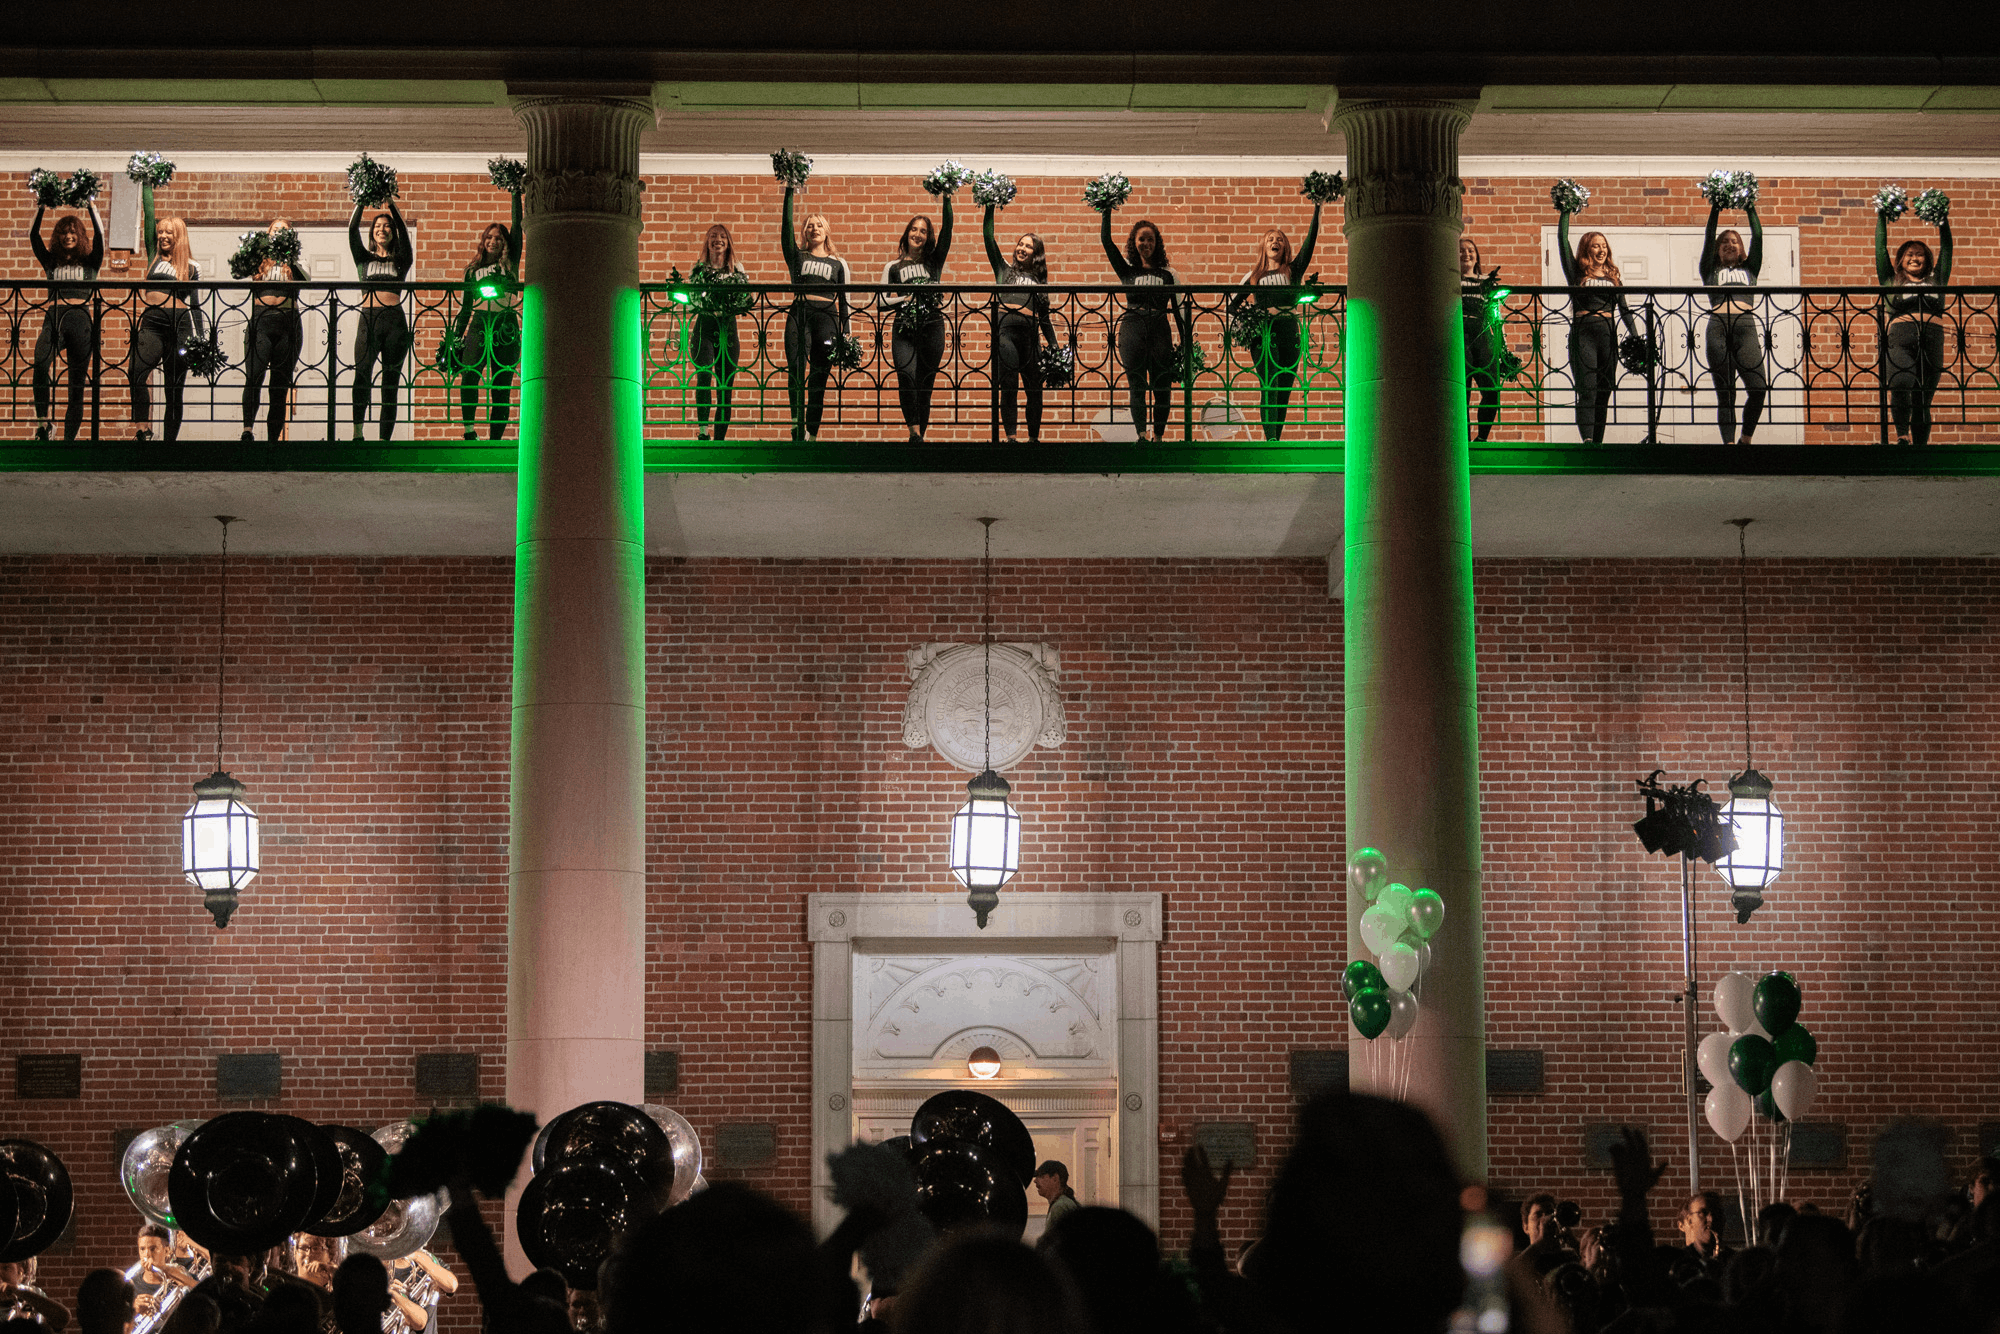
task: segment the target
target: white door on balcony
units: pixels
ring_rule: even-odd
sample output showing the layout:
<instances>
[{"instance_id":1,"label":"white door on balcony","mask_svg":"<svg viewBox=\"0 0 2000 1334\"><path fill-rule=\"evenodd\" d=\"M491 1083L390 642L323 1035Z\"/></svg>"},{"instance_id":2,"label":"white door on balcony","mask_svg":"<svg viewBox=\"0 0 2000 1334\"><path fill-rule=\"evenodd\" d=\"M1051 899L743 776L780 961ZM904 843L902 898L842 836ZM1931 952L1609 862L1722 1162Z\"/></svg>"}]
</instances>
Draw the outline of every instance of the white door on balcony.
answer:
<instances>
[{"instance_id":1,"label":"white door on balcony","mask_svg":"<svg viewBox=\"0 0 2000 1334\"><path fill-rule=\"evenodd\" d=\"M1663 444L1720 444L1713 381L1707 370L1708 301L1702 296L1665 295L1653 301L1636 292L1627 297L1638 329L1646 331L1648 310L1661 361L1655 379L1656 439ZM1773 296L1763 300L1759 320L1765 343L1764 363L1770 390L1756 439L1761 444L1799 443L1803 439L1801 357L1803 330L1796 296ZM1572 223L1572 243L1593 229L1604 232L1627 287L1697 287L1704 227L1593 227L1580 219ZM1568 301L1552 299L1540 337L1548 371L1544 402L1545 438L1553 443L1576 443L1575 397L1568 369ZM1646 439L1648 420L1645 377L1619 368L1606 444L1636 444ZM1798 228L1766 226L1760 283L1769 288L1798 283ZM1543 285L1565 284L1557 250L1555 226L1542 228ZM1747 394L1738 383L1736 405L1740 429ZM1725 215L1725 224L1747 234L1740 215ZM1514 419L1518 410L1503 399L1503 420Z\"/></svg>"}]
</instances>

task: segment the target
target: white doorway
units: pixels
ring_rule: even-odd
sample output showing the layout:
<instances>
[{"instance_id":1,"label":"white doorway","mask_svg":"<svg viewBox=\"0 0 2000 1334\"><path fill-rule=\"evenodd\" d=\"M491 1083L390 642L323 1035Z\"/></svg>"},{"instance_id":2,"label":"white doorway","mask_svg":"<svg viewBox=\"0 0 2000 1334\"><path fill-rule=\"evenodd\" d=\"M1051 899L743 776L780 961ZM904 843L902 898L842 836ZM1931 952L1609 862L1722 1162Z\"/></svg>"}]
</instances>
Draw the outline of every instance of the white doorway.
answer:
<instances>
[{"instance_id":1,"label":"white doorway","mask_svg":"<svg viewBox=\"0 0 2000 1334\"><path fill-rule=\"evenodd\" d=\"M1668 444L1720 444L1715 394L1705 352L1708 302L1705 297L1673 295L1654 306L1654 335L1661 354L1655 381L1656 442ZM1761 302L1766 374L1771 387L1756 438L1759 443L1795 444L1803 441L1802 323L1798 296L1771 296ZM1595 227L1572 220L1572 244L1588 231L1604 232L1627 287L1695 287L1700 285L1699 265L1704 227ZM1544 418L1549 442L1576 444L1575 399L1568 372L1568 300L1551 297L1541 341L1549 374ZM1606 444L1637 444L1646 440L1648 425L1645 378L1619 368ZM1765 227L1760 284L1768 288L1798 285L1798 228ZM1565 286L1553 224L1542 231L1543 285ZM1646 303L1638 296L1627 300L1641 333L1646 329ZM1739 217L1721 224L1748 233ZM1739 420L1744 409L1744 390L1736 390Z\"/></svg>"}]
</instances>

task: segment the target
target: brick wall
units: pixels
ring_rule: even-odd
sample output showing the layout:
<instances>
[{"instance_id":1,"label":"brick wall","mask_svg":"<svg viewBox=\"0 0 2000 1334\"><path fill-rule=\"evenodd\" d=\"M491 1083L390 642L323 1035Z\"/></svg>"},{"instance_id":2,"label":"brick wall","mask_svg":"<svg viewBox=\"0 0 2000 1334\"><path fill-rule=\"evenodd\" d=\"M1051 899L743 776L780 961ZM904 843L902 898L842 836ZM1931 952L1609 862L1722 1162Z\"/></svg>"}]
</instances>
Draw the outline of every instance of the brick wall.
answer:
<instances>
[{"instance_id":1,"label":"brick wall","mask_svg":"<svg viewBox=\"0 0 2000 1334\"><path fill-rule=\"evenodd\" d=\"M502 1092L509 566L493 560L241 560L235 565L228 763L266 821L266 867L228 933L215 932L176 873L174 820L211 761L213 560L13 557L0 563L0 774L8 811L0 1012L10 1052L83 1051L87 1097L77 1104L14 1101L12 1062L0 1066L4 1129L55 1147L81 1186L78 1245L44 1262L50 1288L67 1294L89 1266L126 1256L136 1218L113 1179L112 1131L217 1111L208 1074L215 1052L278 1050L286 1055L285 1111L369 1127L418 1110L409 1075L418 1051L477 1050L488 1096ZM1166 895L1160 1034L1165 1243L1184 1245L1189 1219L1172 1183L1193 1122L1251 1119L1274 1166L1288 1135L1287 1051L1340 1044L1340 618L1317 560L998 562L998 631L1060 647L1071 739L1013 774L1031 829L1020 889L1158 889ZM681 1052L679 1108L709 1140L729 1120L775 1121L780 1156L743 1178L806 1207L810 967L800 909L810 890L946 890L936 842L964 775L899 743L906 647L977 633L975 569L964 562L655 560L650 567L648 1045ZM1737 967L1794 969L1821 1049L1821 1118L1850 1124L1850 1170L1793 1174L1793 1197L1838 1205L1860 1177L1868 1137L1894 1114L1949 1123L1960 1168L2000 1089L2000 885L1991 866L2000 578L1990 561L1755 562L1757 759L1794 824L1787 872L1749 926L1736 927L1718 880L1702 878L1703 978ZM1677 873L1631 839L1632 779L1655 767L1720 779L1742 764L1728 563L1488 561L1478 568L1490 1044L1547 1051L1548 1093L1492 1101L1493 1179L1581 1198L1594 1219L1611 1205L1608 1178L1581 1165L1585 1125L1644 1122L1671 1169L1656 1218L1686 1167L1677 1117ZM1270 1166L1239 1178L1224 1230L1246 1236ZM1705 1129L1705 1175L1728 1184L1729 1160ZM463 1299L446 1305L448 1329L470 1328Z\"/></svg>"}]
</instances>

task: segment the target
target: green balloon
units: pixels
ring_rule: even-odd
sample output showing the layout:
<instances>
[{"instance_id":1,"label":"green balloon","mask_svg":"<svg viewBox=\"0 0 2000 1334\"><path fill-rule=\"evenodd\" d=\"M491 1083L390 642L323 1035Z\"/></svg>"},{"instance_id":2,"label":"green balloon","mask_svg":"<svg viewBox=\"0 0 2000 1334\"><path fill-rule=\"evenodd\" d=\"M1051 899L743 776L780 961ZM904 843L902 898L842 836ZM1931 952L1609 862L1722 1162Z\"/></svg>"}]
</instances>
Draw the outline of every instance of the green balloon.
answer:
<instances>
[{"instance_id":1,"label":"green balloon","mask_svg":"<svg viewBox=\"0 0 2000 1334\"><path fill-rule=\"evenodd\" d=\"M1430 940L1442 925L1445 915L1445 906L1443 900L1435 891L1428 888L1421 888L1415 891L1408 913L1410 924L1421 940Z\"/></svg>"},{"instance_id":2,"label":"green balloon","mask_svg":"<svg viewBox=\"0 0 2000 1334\"><path fill-rule=\"evenodd\" d=\"M1393 1016L1393 1007L1386 991L1378 988L1369 988L1357 992L1349 1002L1350 1016L1356 1028L1365 1039L1373 1040L1385 1030Z\"/></svg>"},{"instance_id":3,"label":"green balloon","mask_svg":"<svg viewBox=\"0 0 2000 1334\"><path fill-rule=\"evenodd\" d=\"M1386 990L1386 982L1377 965L1369 960L1355 960L1346 966L1343 975L1343 996L1351 1002L1358 992L1368 989Z\"/></svg>"},{"instance_id":4,"label":"green balloon","mask_svg":"<svg viewBox=\"0 0 2000 1334\"><path fill-rule=\"evenodd\" d=\"M1767 1039L1751 1033L1738 1038L1731 1046L1728 1061L1730 1073L1737 1085L1753 1097L1764 1094L1769 1088L1772 1076L1778 1065L1777 1055L1772 1043Z\"/></svg>"},{"instance_id":5,"label":"green balloon","mask_svg":"<svg viewBox=\"0 0 2000 1334\"><path fill-rule=\"evenodd\" d=\"M1801 1006L1801 992L1796 982L1787 973L1773 972L1758 980L1753 991L1753 1010L1759 1024L1774 1038L1794 1024Z\"/></svg>"},{"instance_id":6,"label":"green balloon","mask_svg":"<svg viewBox=\"0 0 2000 1334\"><path fill-rule=\"evenodd\" d=\"M1796 1059L1811 1067L1816 1062L1817 1048L1816 1038L1801 1024L1794 1023L1774 1038L1774 1045L1779 1066Z\"/></svg>"},{"instance_id":7,"label":"green balloon","mask_svg":"<svg viewBox=\"0 0 2000 1334\"><path fill-rule=\"evenodd\" d=\"M1755 1099L1755 1110L1766 1119L1775 1123L1781 1123L1787 1120L1782 1111L1778 1108L1772 1095L1768 1091Z\"/></svg>"}]
</instances>

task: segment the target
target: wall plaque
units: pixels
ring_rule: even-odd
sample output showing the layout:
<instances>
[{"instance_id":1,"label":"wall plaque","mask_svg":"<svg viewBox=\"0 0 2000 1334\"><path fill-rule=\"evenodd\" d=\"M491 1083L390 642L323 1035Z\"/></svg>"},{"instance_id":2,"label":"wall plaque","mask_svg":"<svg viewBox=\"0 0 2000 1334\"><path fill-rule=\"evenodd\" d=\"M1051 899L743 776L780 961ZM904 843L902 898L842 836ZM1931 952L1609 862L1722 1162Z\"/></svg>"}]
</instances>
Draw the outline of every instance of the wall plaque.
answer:
<instances>
[{"instance_id":1,"label":"wall plaque","mask_svg":"<svg viewBox=\"0 0 2000 1334\"><path fill-rule=\"evenodd\" d=\"M39 1054L18 1054L16 1058L16 1099L73 1099L82 1097L81 1054Z\"/></svg>"},{"instance_id":2,"label":"wall plaque","mask_svg":"<svg viewBox=\"0 0 2000 1334\"><path fill-rule=\"evenodd\" d=\"M479 1054L475 1052L432 1052L417 1054L415 1058L414 1091L419 1098L449 1099L477 1099L479 1092Z\"/></svg>"},{"instance_id":3,"label":"wall plaque","mask_svg":"<svg viewBox=\"0 0 2000 1334\"><path fill-rule=\"evenodd\" d=\"M1256 1129L1254 1123L1197 1123L1194 1128L1195 1143L1206 1151L1211 1167L1219 1172L1226 1163L1233 1163L1236 1168L1243 1169L1256 1166Z\"/></svg>"},{"instance_id":4,"label":"wall plaque","mask_svg":"<svg viewBox=\"0 0 2000 1334\"><path fill-rule=\"evenodd\" d=\"M660 1050L644 1052L643 1091L647 1097L672 1095L678 1092L679 1052L671 1050Z\"/></svg>"},{"instance_id":5,"label":"wall plaque","mask_svg":"<svg viewBox=\"0 0 2000 1334\"><path fill-rule=\"evenodd\" d=\"M1296 1049L1289 1053L1289 1083L1291 1091L1301 1099L1308 1099L1326 1091L1347 1089L1349 1077L1349 1053L1344 1049Z\"/></svg>"},{"instance_id":6,"label":"wall plaque","mask_svg":"<svg viewBox=\"0 0 2000 1334\"><path fill-rule=\"evenodd\" d=\"M225 1100L267 1100L282 1097L282 1057L278 1052L217 1054L215 1075L216 1097Z\"/></svg>"},{"instance_id":7,"label":"wall plaque","mask_svg":"<svg viewBox=\"0 0 2000 1334\"><path fill-rule=\"evenodd\" d=\"M758 1165L772 1161L776 1151L776 1126L770 1123L741 1123L720 1125L716 1133L716 1147L723 1167L733 1169Z\"/></svg>"},{"instance_id":8,"label":"wall plaque","mask_svg":"<svg viewBox=\"0 0 2000 1334\"><path fill-rule=\"evenodd\" d=\"M1539 1049L1488 1049L1485 1054L1487 1089L1490 1094L1515 1094L1538 1095L1545 1092L1544 1067L1544 1052Z\"/></svg>"},{"instance_id":9,"label":"wall plaque","mask_svg":"<svg viewBox=\"0 0 2000 1334\"><path fill-rule=\"evenodd\" d=\"M1058 650L1043 644L994 642L990 650L990 737L988 730L988 657L985 644L929 643L906 652L906 665L913 680L903 719L905 745L913 750L932 745L941 758L966 771L975 773L988 766L1000 772L1020 761L1036 747L1057 748L1067 735L1062 696L1055 679L1061 667Z\"/></svg>"},{"instance_id":10,"label":"wall plaque","mask_svg":"<svg viewBox=\"0 0 2000 1334\"><path fill-rule=\"evenodd\" d=\"M1847 1149L1848 1127L1844 1122L1793 1122L1790 1130L1789 1149L1789 1167L1804 1169L1838 1169L1847 1166Z\"/></svg>"}]
</instances>

